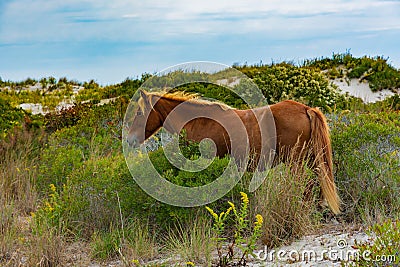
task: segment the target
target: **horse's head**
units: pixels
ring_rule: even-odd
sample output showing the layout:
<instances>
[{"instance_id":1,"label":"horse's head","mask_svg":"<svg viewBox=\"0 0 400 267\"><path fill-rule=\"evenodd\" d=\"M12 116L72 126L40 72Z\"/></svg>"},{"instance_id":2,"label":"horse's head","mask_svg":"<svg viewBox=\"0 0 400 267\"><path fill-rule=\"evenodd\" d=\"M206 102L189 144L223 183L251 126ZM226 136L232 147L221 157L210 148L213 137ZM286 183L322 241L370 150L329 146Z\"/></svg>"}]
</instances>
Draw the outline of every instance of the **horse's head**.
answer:
<instances>
[{"instance_id":1,"label":"horse's head","mask_svg":"<svg viewBox=\"0 0 400 267\"><path fill-rule=\"evenodd\" d=\"M127 137L127 141L130 146L137 147L156 132L162 125L162 122L160 114L154 108L156 101L152 95L148 95L145 91L140 90L140 97L138 101L138 107L133 121L129 128L129 131Z\"/></svg>"}]
</instances>

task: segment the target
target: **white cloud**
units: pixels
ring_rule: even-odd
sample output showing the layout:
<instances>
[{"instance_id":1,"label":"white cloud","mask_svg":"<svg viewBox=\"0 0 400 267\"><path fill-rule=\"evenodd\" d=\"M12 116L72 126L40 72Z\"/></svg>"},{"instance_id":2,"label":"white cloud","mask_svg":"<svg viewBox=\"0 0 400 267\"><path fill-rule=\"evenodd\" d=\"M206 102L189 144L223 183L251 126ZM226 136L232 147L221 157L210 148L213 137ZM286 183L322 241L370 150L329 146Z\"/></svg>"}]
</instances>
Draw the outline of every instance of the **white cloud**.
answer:
<instances>
[{"instance_id":1,"label":"white cloud","mask_svg":"<svg viewBox=\"0 0 400 267\"><path fill-rule=\"evenodd\" d=\"M0 0L0 53L8 71L18 72L24 68L28 68L45 70L58 67L61 73L67 66L72 71L77 66L87 65L86 71L81 69L79 73L89 73L93 69L99 69L102 63L110 65L115 73L124 68L125 73L133 64L140 70L145 66L162 66L167 67L169 63L198 59L215 60L230 64L236 61L258 61L262 59L289 59L328 55L334 51L342 52L349 48L356 50L359 46L361 53L384 54L395 58L398 53L400 14L400 1L362 0L300 0L208 0L198 1L176 0L151 0L147 1L129 0L69 0L65 1L43 0ZM98 70L104 75L108 70Z\"/></svg>"},{"instance_id":2,"label":"white cloud","mask_svg":"<svg viewBox=\"0 0 400 267\"><path fill-rule=\"evenodd\" d=\"M6 5L1 20L1 37L0 42L25 42L86 40L97 39L112 40L151 41L174 37L184 38L184 35L191 35L208 34L212 35L235 34L277 34L278 39L281 35L287 36L310 32L350 30L387 29L400 24L400 16L394 16L400 9L400 3L395 1L364 1L358 0L352 1L330 0L326 1L312 0L301 1L289 0L271 0L267 1L255 0L239 1L225 0L213 1L209 0L189 2L185 0L164 0L143 1L121 0L88 0L84 1L70 0L60 4L60 1L38 0L34 1L24 0L15 0ZM386 19L389 13L391 20Z\"/></svg>"}]
</instances>

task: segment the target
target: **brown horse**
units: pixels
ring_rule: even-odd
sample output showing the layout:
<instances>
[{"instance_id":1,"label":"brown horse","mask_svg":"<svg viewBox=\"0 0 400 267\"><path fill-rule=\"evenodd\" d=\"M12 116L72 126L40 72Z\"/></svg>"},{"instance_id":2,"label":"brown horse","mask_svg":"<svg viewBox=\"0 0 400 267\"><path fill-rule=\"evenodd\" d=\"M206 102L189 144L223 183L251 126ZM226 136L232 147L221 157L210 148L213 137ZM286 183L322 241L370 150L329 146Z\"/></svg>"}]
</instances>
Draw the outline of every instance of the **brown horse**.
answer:
<instances>
[{"instance_id":1,"label":"brown horse","mask_svg":"<svg viewBox=\"0 0 400 267\"><path fill-rule=\"evenodd\" d=\"M289 100L265 107L243 110L238 110L221 103L198 99L197 95L179 92L173 93L161 93L140 91L139 107L132 122L129 126L127 140L130 146L137 146L153 135L162 127L172 133L180 133L183 128L186 132L186 136L189 140L200 141L206 138L213 140L216 146L216 154L221 157L229 153L239 156L249 151L253 155L265 154L265 150L276 148L276 159L285 160L287 153L294 150L300 156L304 147L310 148L307 154L312 157L313 169L318 175L323 197L334 214L338 214L340 210L340 202L334 181L332 166L332 153L329 135L329 129L323 114L317 109ZM256 161L260 159L256 157Z\"/></svg>"}]
</instances>

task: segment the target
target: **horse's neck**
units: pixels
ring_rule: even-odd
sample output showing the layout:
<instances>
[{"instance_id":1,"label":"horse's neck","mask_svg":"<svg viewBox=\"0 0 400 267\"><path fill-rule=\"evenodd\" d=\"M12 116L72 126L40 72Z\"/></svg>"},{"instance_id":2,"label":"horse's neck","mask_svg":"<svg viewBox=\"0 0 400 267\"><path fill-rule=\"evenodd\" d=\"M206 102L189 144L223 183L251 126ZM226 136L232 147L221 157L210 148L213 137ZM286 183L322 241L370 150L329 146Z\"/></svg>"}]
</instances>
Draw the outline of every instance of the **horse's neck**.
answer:
<instances>
[{"instance_id":1,"label":"horse's neck","mask_svg":"<svg viewBox=\"0 0 400 267\"><path fill-rule=\"evenodd\" d=\"M157 110L161 116L163 123L163 127L168 131L174 133L178 133L186 124L190 122L194 122L197 118L202 117L209 117L211 118L217 114L217 112L223 112L220 106L214 105L209 105L207 106L189 102L189 101L184 102L169 100L165 100L160 103Z\"/></svg>"},{"instance_id":2,"label":"horse's neck","mask_svg":"<svg viewBox=\"0 0 400 267\"><path fill-rule=\"evenodd\" d=\"M171 100L164 99L160 99L154 107L155 109L162 119L162 121L165 121L172 111L173 110L180 104L180 102Z\"/></svg>"},{"instance_id":3,"label":"horse's neck","mask_svg":"<svg viewBox=\"0 0 400 267\"><path fill-rule=\"evenodd\" d=\"M165 128L166 128L166 130L172 133L177 133L179 130L177 126L177 116L175 111L173 112L174 109L178 107L181 103L181 102L173 100L165 99L160 99L154 107L154 108L158 114L161 119L162 124L161 126Z\"/></svg>"}]
</instances>

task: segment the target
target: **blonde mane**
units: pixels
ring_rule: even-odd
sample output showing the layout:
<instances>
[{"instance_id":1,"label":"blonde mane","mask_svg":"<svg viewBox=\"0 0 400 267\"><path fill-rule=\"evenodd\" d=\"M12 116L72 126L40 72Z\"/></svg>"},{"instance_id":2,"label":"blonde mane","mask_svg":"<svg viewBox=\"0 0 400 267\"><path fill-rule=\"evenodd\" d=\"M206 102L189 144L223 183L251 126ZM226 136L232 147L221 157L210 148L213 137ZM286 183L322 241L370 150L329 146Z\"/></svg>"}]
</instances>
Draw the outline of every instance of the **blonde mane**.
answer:
<instances>
[{"instance_id":1,"label":"blonde mane","mask_svg":"<svg viewBox=\"0 0 400 267\"><path fill-rule=\"evenodd\" d=\"M224 103L217 101L210 101L205 99L201 99L199 94L195 93L190 93L182 91L177 91L172 93L166 92L145 92L147 96L158 96L162 98L181 102L187 102L199 105L210 106L214 106L212 105L219 106L222 110L235 109ZM139 106L143 107L143 99L139 99Z\"/></svg>"}]
</instances>

